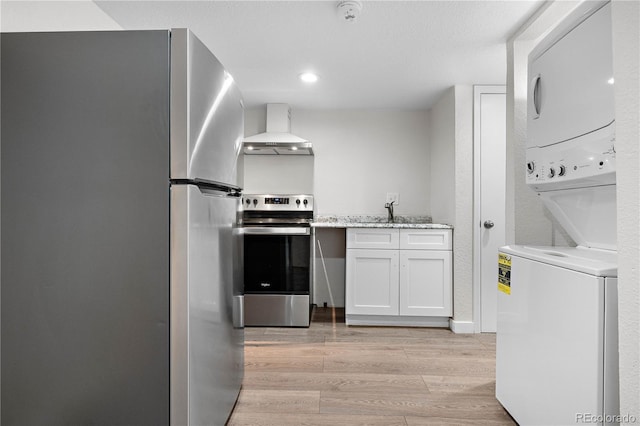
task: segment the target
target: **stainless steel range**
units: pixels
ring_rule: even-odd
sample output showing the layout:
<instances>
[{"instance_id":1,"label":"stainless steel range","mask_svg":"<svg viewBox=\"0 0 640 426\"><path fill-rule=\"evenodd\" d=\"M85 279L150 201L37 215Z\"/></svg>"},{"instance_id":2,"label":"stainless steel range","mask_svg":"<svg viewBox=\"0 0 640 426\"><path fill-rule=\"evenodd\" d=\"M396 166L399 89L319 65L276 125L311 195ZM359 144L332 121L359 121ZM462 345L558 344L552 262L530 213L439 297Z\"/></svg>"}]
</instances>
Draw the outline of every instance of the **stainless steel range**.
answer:
<instances>
[{"instance_id":1,"label":"stainless steel range","mask_svg":"<svg viewBox=\"0 0 640 426\"><path fill-rule=\"evenodd\" d=\"M311 309L312 243L313 196L309 195L268 195L246 194L243 199L244 267L245 294L244 299L244 317L246 326L309 327Z\"/></svg>"}]
</instances>

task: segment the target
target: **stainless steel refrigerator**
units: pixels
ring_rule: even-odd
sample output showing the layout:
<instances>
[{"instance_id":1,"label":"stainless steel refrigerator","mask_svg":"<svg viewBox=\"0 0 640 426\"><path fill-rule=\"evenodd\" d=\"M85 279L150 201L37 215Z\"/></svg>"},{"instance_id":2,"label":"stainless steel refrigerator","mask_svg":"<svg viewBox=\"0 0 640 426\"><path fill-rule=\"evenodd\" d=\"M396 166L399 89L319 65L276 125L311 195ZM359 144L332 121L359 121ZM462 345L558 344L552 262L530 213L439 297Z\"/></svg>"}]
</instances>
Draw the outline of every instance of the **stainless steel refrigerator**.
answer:
<instances>
[{"instance_id":1,"label":"stainless steel refrigerator","mask_svg":"<svg viewBox=\"0 0 640 426\"><path fill-rule=\"evenodd\" d=\"M242 282L242 239L236 228L241 183L237 181L237 161L243 137L243 108L241 96L231 77L210 51L188 30L43 33L1 34L1 265L1 425L224 425L238 396L243 375Z\"/></svg>"}]
</instances>

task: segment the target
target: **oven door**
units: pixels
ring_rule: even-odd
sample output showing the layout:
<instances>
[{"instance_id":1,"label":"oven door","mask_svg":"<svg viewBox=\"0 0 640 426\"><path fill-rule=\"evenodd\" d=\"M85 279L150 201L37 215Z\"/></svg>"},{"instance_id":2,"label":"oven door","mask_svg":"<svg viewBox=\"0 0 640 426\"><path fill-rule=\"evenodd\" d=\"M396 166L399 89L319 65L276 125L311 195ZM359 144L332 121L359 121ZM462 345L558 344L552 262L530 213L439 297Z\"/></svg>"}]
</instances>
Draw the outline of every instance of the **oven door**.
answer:
<instances>
[{"instance_id":1,"label":"oven door","mask_svg":"<svg viewBox=\"0 0 640 426\"><path fill-rule=\"evenodd\" d=\"M287 294L310 295L311 233L309 227L261 227L257 226L243 228L244 238L245 294Z\"/></svg>"}]
</instances>

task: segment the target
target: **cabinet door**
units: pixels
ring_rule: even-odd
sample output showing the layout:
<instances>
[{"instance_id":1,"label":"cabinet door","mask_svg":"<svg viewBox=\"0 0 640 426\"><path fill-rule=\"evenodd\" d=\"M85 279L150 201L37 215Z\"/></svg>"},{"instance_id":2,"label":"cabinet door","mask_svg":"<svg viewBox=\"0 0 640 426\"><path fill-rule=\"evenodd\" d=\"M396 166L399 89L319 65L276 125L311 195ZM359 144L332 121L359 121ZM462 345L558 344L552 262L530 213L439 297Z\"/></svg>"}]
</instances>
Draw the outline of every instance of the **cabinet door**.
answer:
<instances>
[{"instance_id":1,"label":"cabinet door","mask_svg":"<svg viewBox=\"0 0 640 426\"><path fill-rule=\"evenodd\" d=\"M399 289L399 250L347 249L346 304L346 314L381 315L398 315Z\"/></svg>"},{"instance_id":2,"label":"cabinet door","mask_svg":"<svg viewBox=\"0 0 640 426\"><path fill-rule=\"evenodd\" d=\"M421 316L452 316L452 294L451 251L401 250L400 255L400 300L399 309L400 315Z\"/></svg>"}]
</instances>

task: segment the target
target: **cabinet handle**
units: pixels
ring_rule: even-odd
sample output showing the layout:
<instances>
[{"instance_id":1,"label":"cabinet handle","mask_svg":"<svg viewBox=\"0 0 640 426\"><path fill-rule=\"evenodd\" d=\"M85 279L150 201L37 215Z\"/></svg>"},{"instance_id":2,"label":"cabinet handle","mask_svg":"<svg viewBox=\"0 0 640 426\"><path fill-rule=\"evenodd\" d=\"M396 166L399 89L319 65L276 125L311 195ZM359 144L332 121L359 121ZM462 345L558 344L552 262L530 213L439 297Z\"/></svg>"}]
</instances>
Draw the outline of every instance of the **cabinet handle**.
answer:
<instances>
[{"instance_id":1,"label":"cabinet handle","mask_svg":"<svg viewBox=\"0 0 640 426\"><path fill-rule=\"evenodd\" d=\"M534 79L532 83L533 87L533 105L535 112L533 119L537 119L540 117L541 103L541 75L537 75Z\"/></svg>"}]
</instances>

